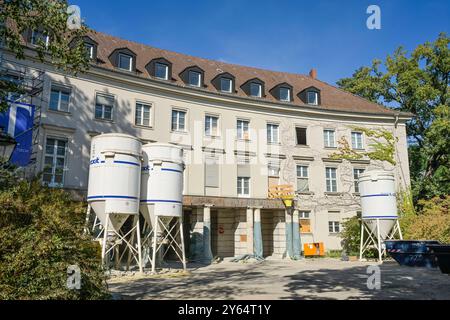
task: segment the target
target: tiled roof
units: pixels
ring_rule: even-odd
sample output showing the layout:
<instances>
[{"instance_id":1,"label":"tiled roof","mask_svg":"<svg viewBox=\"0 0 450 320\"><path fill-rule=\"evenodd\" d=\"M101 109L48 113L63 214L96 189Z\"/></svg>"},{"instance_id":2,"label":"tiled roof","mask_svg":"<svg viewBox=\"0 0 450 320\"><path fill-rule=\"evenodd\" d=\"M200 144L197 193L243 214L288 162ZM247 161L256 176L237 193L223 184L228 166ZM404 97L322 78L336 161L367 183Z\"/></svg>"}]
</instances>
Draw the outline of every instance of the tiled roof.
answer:
<instances>
[{"instance_id":1,"label":"tiled roof","mask_svg":"<svg viewBox=\"0 0 450 320\"><path fill-rule=\"evenodd\" d=\"M298 97L298 93L309 87L315 87L321 91L321 104L317 106L306 106L312 108L362 113L385 114L393 114L397 112L342 90L324 82L306 75L266 70L195 57L188 55L160 49L130 41L95 31L90 31L88 36L98 43L97 56L99 60L99 66L109 69L115 70L108 57L115 50L121 48L127 48L136 54L136 67L138 75L145 78L151 77L145 67L150 61L156 58L164 58L172 63L172 79L176 85L185 86L179 75L186 67L197 66L204 70L204 82L206 87L202 90L217 93L217 89L212 85L211 80L219 74L227 72L235 76L235 88L237 92L231 95L243 97L248 97L246 93L242 90L241 85L253 78L258 78L265 82L265 97L256 99L262 99L267 101L281 103L268 91L279 84L285 82L293 86L293 104L301 107L305 106L304 102Z\"/></svg>"}]
</instances>

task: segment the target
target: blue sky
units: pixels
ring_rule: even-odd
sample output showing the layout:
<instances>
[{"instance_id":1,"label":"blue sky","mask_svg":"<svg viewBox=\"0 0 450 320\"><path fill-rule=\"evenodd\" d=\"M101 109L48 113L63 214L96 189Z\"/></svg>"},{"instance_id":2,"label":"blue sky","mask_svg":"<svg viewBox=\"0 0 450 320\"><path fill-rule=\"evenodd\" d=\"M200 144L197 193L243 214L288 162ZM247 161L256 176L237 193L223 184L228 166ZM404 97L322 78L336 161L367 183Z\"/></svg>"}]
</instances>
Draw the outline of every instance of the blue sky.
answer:
<instances>
[{"instance_id":1,"label":"blue sky","mask_svg":"<svg viewBox=\"0 0 450 320\"><path fill-rule=\"evenodd\" d=\"M441 31L450 34L450 0L390 0L386 1L344 0L311 1L296 0L189 0L140 1L134 0L123 1L101 0L68 0L80 7L83 19L90 27L103 32L156 47L201 57L273 70L307 74L312 67L318 69L318 79L334 84L340 78L350 76L354 70L363 65L369 65L374 58L384 58L400 45L409 50L426 41L433 41ZM371 3L381 7L381 30L370 30L366 28L366 9Z\"/></svg>"}]
</instances>

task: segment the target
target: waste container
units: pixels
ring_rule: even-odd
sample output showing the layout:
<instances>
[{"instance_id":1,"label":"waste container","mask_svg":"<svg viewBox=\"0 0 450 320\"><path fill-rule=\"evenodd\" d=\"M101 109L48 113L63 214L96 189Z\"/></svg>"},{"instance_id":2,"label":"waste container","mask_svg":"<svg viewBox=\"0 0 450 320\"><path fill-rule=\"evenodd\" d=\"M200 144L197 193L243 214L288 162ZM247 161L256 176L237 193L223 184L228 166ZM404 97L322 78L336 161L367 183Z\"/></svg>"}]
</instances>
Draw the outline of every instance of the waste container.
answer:
<instances>
[{"instance_id":1,"label":"waste container","mask_svg":"<svg viewBox=\"0 0 450 320\"><path fill-rule=\"evenodd\" d=\"M433 268L437 268L437 263L435 255L432 252L426 245L439 244L441 242L433 240L428 241L416 240L385 240L386 249L389 255L396 261L401 265L410 266Z\"/></svg>"},{"instance_id":2,"label":"waste container","mask_svg":"<svg viewBox=\"0 0 450 320\"><path fill-rule=\"evenodd\" d=\"M305 243L304 246L304 255L305 257L310 256L323 256L325 255L324 250L324 246L323 242L319 242L321 243Z\"/></svg>"},{"instance_id":3,"label":"waste container","mask_svg":"<svg viewBox=\"0 0 450 320\"><path fill-rule=\"evenodd\" d=\"M427 245L427 246L432 252L435 256L437 261L438 266L442 273L449 274L450 276L450 245L429 244L431 245Z\"/></svg>"}]
</instances>

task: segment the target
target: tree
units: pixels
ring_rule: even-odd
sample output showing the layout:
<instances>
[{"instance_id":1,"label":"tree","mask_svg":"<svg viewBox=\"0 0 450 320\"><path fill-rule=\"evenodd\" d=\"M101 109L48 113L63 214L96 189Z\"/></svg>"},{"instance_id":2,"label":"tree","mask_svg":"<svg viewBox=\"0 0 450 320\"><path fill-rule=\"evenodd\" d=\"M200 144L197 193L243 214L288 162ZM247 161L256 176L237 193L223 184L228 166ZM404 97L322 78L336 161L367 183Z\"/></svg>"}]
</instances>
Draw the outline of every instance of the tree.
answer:
<instances>
[{"instance_id":1,"label":"tree","mask_svg":"<svg viewBox=\"0 0 450 320\"><path fill-rule=\"evenodd\" d=\"M364 66L358 69L353 73L352 77L340 79L337 83L343 89L372 101L400 111L410 112L415 115L413 119L407 123L407 131L409 142L409 151L414 200L427 199L437 196L449 194L450 188L450 161L449 157L450 143L449 81L450 65L449 38L445 33L441 33L435 41L420 45L409 54L400 46L392 55L388 55L385 61L374 60L371 67ZM380 71L383 63L386 71Z\"/></svg>"},{"instance_id":2,"label":"tree","mask_svg":"<svg viewBox=\"0 0 450 320\"><path fill-rule=\"evenodd\" d=\"M37 44L34 48L38 59L42 62L47 61L68 73L75 73L84 71L89 67L89 62L83 42L81 40L86 33L87 27L83 24L78 28L70 29L68 24L69 18L67 11L68 5L65 0L12 0L8 1L0 1L0 38L3 42L3 46L13 52L18 59L24 59L26 43L23 35L32 30L38 30L49 37L49 43L47 44L40 38ZM13 83L2 78L0 81L0 112L4 111L8 106L5 100L9 92L16 92L21 93L20 85Z\"/></svg>"}]
</instances>

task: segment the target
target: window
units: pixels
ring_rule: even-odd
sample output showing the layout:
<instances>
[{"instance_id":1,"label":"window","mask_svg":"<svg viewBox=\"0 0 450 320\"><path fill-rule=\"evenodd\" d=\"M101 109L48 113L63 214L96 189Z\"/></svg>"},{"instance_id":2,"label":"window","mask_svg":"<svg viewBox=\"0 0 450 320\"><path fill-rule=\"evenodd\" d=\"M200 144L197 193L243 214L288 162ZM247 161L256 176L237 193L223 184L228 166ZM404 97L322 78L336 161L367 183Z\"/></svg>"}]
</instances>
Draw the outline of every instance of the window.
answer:
<instances>
[{"instance_id":1,"label":"window","mask_svg":"<svg viewBox=\"0 0 450 320\"><path fill-rule=\"evenodd\" d=\"M299 211L299 215L300 231L302 233L310 233L311 231L310 212L311 211Z\"/></svg>"},{"instance_id":2,"label":"window","mask_svg":"<svg viewBox=\"0 0 450 320\"><path fill-rule=\"evenodd\" d=\"M211 187L218 188L219 186L219 168L218 159L214 158L206 158L205 161L205 187Z\"/></svg>"},{"instance_id":3,"label":"window","mask_svg":"<svg viewBox=\"0 0 450 320\"><path fill-rule=\"evenodd\" d=\"M297 192L307 192L309 191L308 174L308 166L298 165L297 168Z\"/></svg>"},{"instance_id":4,"label":"window","mask_svg":"<svg viewBox=\"0 0 450 320\"><path fill-rule=\"evenodd\" d=\"M46 141L44 161L44 166L42 180L43 178L43 183L51 187L62 187L64 183L64 172L66 159L67 147L67 139L47 138Z\"/></svg>"},{"instance_id":5,"label":"window","mask_svg":"<svg viewBox=\"0 0 450 320\"><path fill-rule=\"evenodd\" d=\"M247 120L237 120L237 137L238 139L247 140L249 139L249 121Z\"/></svg>"},{"instance_id":6,"label":"window","mask_svg":"<svg viewBox=\"0 0 450 320\"><path fill-rule=\"evenodd\" d=\"M199 87L201 86L201 73L194 71L189 71L189 85Z\"/></svg>"},{"instance_id":7,"label":"window","mask_svg":"<svg viewBox=\"0 0 450 320\"><path fill-rule=\"evenodd\" d=\"M354 183L354 187L355 193L359 193L359 189L358 180L360 176L364 171L364 169L356 168L354 170L353 168Z\"/></svg>"},{"instance_id":8,"label":"window","mask_svg":"<svg viewBox=\"0 0 450 320\"><path fill-rule=\"evenodd\" d=\"M336 173L337 169L335 168L326 167L326 191L329 192L337 192L337 180Z\"/></svg>"},{"instance_id":9,"label":"window","mask_svg":"<svg viewBox=\"0 0 450 320\"><path fill-rule=\"evenodd\" d=\"M250 185L250 169L249 160L247 159L238 159L237 172L237 192L238 196L242 196L247 197L250 195L250 189L249 191Z\"/></svg>"},{"instance_id":10,"label":"window","mask_svg":"<svg viewBox=\"0 0 450 320\"><path fill-rule=\"evenodd\" d=\"M151 106L146 104L138 103L136 103L135 114L135 123L136 125L145 126L150 126L150 114Z\"/></svg>"},{"instance_id":11,"label":"window","mask_svg":"<svg viewBox=\"0 0 450 320\"><path fill-rule=\"evenodd\" d=\"M307 103L313 105L318 105L318 93L314 91L308 91L307 94Z\"/></svg>"},{"instance_id":12,"label":"window","mask_svg":"<svg viewBox=\"0 0 450 320\"><path fill-rule=\"evenodd\" d=\"M69 112L69 104L70 94L71 94L69 89L65 89L54 87L52 87L50 95L49 110Z\"/></svg>"},{"instance_id":13,"label":"window","mask_svg":"<svg viewBox=\"0 0 450 320\"><path fill-rule=\"evenodd\" d=\"M268 185L270 190L270 187L279 185L279 181L280 165L277 163L269 163L268 168Z\"/></svg>"},{"instance_id":14,"label":"window","mask_svg":"<svg viewBox=\"0 0 450 320\"><path fill-rule=\"evenodd\" d=\"M250 178L248 177L238 177L237 180L237 192L238 196L249 196L249 190Z\"/></svg>"},{"instance_id":15,"label":"window","mask_svg":"<svg viewBox=\"0 0 450 320\"><path fill-rule=\"evenodd\" d=\"M339 233L340 231L340 225L339 221L329 221L329 232L332 233Z\"/></svg>"},{"instance_id":16,"label":"window","mask_svg":"<svg viewBox=\"0 0 450 320\"><path fill-rule=\"evenodd\" d=\"M220 78L220 87L222 92L226 92L231 93L232 91L232 80L228 78Z\"/></svg>"},{"instance_id":17,"label":"window","mask_svg":"<svg viewBox=\"0 0 450 320\"><path fill-rule=\"evenodd\" d=\"M216 116L212 116L208 115L206 116L205 117L205 136L218 136L218 117Z\"/></svg>"},{"instance_id":18,"label":"window","mask_svg":"<svg viewBox=\"0 0 450 320\"><path fill-rule=\"evenodd\" d=\"M95 118L98 119L108 120L112 120L112 116L114 103L114 97L112 96L107 95L103 94L97 94L96 98L95 113Z\"/></svg>"},{"instance_id":19,"label":"window","mask_svg":"<svg viewBox=\"0 0 450 320\"><path fill-rule=\"evenodd\" d=\"M31 36L31 44L35 45L39 45L42 43L46 48L49 44L49 36L45 34L45 33L41 31L33 30Z\"/></svg>"},{"instance_id":20,"label":"window","mask_svg":"<svg viewBox=\"0 0 450 320\"><path fill-rule=\"evenodd\" d=\"M296 127L296 131L297 145L307 145L307 139L306 135L307 129L305 128Z\"/></svg>"},{"instance_id":21,"label":"window","mask_svg":"<svg viewBox=\"0 0 450 320\"><path fill-rule=\"evenodd\" d=\"M165 64L159 63L155 63L155 77L160 79L167 80L168 80L168 66Z\"/></svg>"},{"instance_id":22,"label":"window","mask_svg":"<svg viewBox=\"0 0 450 320\"><path fill-rule=\"evenodd\" d=\"M279 143L279 134L278 136L279 130L279 126L276 124L267 124L267 142L270 143Z\"/></svg>"},{"instance_id":23,"label":"window","mask_svg":"<svg viewBox=\"0 0 450 320\"><path fill-rule=\"evenodd\" d=\"M355 149L363 149L363 136L361 132L353 132L351 133L352 143L352 148Z\"/></svg>"},{"instance_id":24,"label":"window","mask_svg":"<svg viewBox=\"0 0 450 320\"><path fill-rule=\"evenodd\" d=\"M290 88L280 87L279 92L280 100L282 101L289 102L290 100Z\"/></svg>"},{"instance_id":25,"label":"window","mask_svg":"<svg viewBox=\"0 0 450 320\"><path fill-rule=\"evenodd\" d=\"M119 60L118 64L118 68L129 71L132 71L132 57L128 55L123 54L119 54L118 58Z\"/></svg>"},{"instance_id":26,"label":"window","mask_svg":"<svg viewBox=\"0 0 450 320\"><path fill-rule=\"evenodd\" d=\"M94 47L93 45L89 43L85 43L84 46L85 46L86 54L89 59L93 59L94 57Z\"/></svg>"},{"instance_id":27,"label":"window","mask_svg":"<svg viewBox=\"0 0 450 320\"><path fill-rule=\"evenodd\" d=\"M251 82L253 83L250 83L250 95L254 97L261 97L262 95L262 88L261 84L255 83Z\"/></svg>"},{"instance_id":28,"label":"window","mask_svg":"<svg viewBox=\"0 0 450 320\"><path fill-rule=\"evenodd\" d=\"M325 130L324 131L324 147L329 148L334 148L336 147L335 142L335 131L333 130L327 129Z\"/></svg>"},{"instance_id":29,"label":"window","mask_svg":"<svg viewBox=\"0 0 450 320\"><path fill-rule=\"evenodd\" d=\"M185 124L186 112L184 111L176 110L172 110L172 122L171 127L172 131L185 131Z\"/></svg>"}]
</instances>

